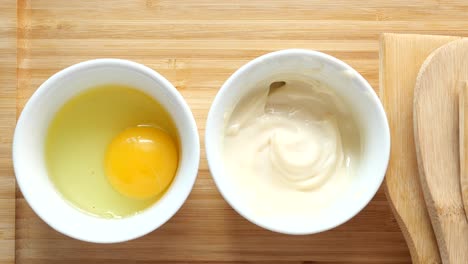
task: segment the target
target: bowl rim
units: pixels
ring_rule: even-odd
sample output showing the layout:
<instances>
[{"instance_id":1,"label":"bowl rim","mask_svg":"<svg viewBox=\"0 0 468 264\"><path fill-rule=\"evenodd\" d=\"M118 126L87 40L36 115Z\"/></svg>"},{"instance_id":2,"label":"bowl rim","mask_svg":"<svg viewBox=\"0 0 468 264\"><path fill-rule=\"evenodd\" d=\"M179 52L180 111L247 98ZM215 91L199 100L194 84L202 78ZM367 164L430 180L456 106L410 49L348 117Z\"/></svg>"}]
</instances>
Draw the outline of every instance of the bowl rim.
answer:
<instances>
[{"instance_id":1,"label":"bowl rim","mask_svg":"<svg viewBox=\"0 0 468 264\"><path fill-rule=\"evenodd\" d=\"M303 49L284 49L264 54L251 60L242 66L231 75L222 85L213 101L207 116L205 132L205 147L208 166L212 177L218 190L227 203L240 215L252 223L262 228L278 233L290 235L307 235L319 233L332 229L345 223L354 217L366 207L376 194L383 182L388 166L390 155L390 130L387 117L385 111L379 98L374 90L364 77L352 67L339 59L325 53L313 50ZM221 105L222 97L225 97L229 87L231 87L234 81L243 75L247 71L254 67L258 67L265 61L274 59L282 56L306 56L326 60L330 63L352 73L356 78L360 86L364 88L375 104L379 120L383 126L382 136L383 146L381 159L384 163L381 171L375 176L378 180L376 184L367 189L365 202L359 205L356 211L331 225L318 228L310 228L310 230L285 230L258 220L255 217L235 206L234 201L236 197L231 197L223 187L220 178L225 177L223 165L214 163L214 150L216 136L213 131L216 126L213 119Z\"/></svg>"},{"instance_id":2,"label":"bowl rim","mask_svg":"<svg viewBox=\"0 0 468 264\"><path fill-rule=\"evenodd\" d=\"M200 140L196 123L192 111L183 97L173 85L164 77L154 70L142 64L130 60L109 58L99 58L76 63L61 70L52 75L37 88L24 107L17 121L13 136L12 147L12 158L16 181L20 190L31 209L45 222L51 227L60 233L75 239L87 242L98 243L117 243L132 240L148 234L163 225L173 217L183 205L191 192L195 183L197 177L200 160ZM103 67L114 67L132 71L136 74L142 74L156 83L160 84L160 89L164 89L177 103L179 110L185 117L189 131L186 137L191 148L190 153L194 154L185 162L186 173L183 174L182 195L175 196L171 201L164 200L165 203L171 204L169 213L161 217L159 221L152 219L143 227L135 228L130 227L131 220L145 212L154 210L156 205L162 198L141 212L134 215L124 217L120 219L105 219L111 221L121 221L122 225L128 226L124 232L118 232L117 238L111 239L104 237L97 237L89 238L78 232L69 232L61 229L51 223L51 217L43 205L33 199L31 192L25 192L25 186L29 185L27 180L28 176L21 173L25 161L19 152L19 140L18 135L24 128L26 120L31 113L38 102L56 82L76 72L102 68ZM90 214L77 207L64 199L72 208L86 215L100 219L104 219ZM74 97L62 101L64 103ZM153 95L149 95L154 99L157 100ZM181 148L184 147L181 141Z\"/></svg>"}]
</instances>

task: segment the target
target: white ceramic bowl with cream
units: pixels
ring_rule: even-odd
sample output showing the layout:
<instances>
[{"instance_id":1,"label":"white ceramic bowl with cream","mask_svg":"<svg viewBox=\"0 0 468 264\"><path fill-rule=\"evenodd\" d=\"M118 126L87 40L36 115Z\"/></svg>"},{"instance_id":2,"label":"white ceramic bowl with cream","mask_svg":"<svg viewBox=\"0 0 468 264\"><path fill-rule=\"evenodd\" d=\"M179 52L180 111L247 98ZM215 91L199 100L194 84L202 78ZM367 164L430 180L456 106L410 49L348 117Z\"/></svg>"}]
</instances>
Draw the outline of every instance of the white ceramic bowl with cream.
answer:
<instances>
[{"instance_id":1,"label":"white ceramic bowl with cream","mask_svg":"<svg viewBox=\"0 0 468 264\"><path fill-rule=\"evenodd\" d=\"M13 156L14 168L18 185L26 200L36 214L54 229L66 235L80 240L99 243L112 243L125 241L137 238L150 232L162 225L172 217L182 205L191 191L197 175L199 162L199 138L194 117L185 101L172 84L154 70L140 64L126 60L114 59L97 59L76 64L56 73L41 85L29 100L21 114L16 127L13 143ZM172 118L177 129L181 148L178 170L172 183L166 193L154 205L135 215L117 219L109 219L101 218L82 212L63 199L61 194L56 190L49 178L44 159L44 144L49 125L56 112L71 98L84 90L109 83L129 86L142 91L152 97L164 107Z\"/></svg>"},{"instance_id":2,"label":"white ceramic bowl with cream","mask_svg":"<svg viewBox=\"0 0 468 264\"><path fill-rule=\"evenodd\" d=\"M270 53L255 59L240 68L222 86L215 99L209 112L206 127L206 150L209 167L214 181L225 200L240 214L253 223L270 230L287 234L313 234L331 229L349 220L363 209L371 200L379 188L384 178L389 158L390 146L390 136L388 124L384 110L377 96L367 81L356 71L344 62L323 53L308 50L292 49ZM343 176L347 181L329 181L327 195L321 196L320 189L321 184L314 184L313 176L303 181L300 175L296 177L297 168L309 162L306 157L290 152L291 160L275 148L285 147L280 144L293 144L296 136L306 143L313 133L293 134L297 131L307 130L307 125L288 134L288 127L295 123L285 123L282 135L284 142L277 143L277 132L267 135L271 138L257 138L256 133L264 135L266 130L276 126L281 120L274 116L246 121L245 113L257 112L258 106L238 110L240 106L251 104L247 100L257 100L255 94L257 90L261 93L271 83L282 81L296 85L303 83L317 83L326 90L318 92L313 90L315 85L310 86L310 94L320 95L324 92L332 94L343 102L344 112L354 120L358 133L359 152L353 163L353 171ZM268 146L269 155L258 156L258 160L267 158L270 163L280 161L279 165L274 163L264 174L262 164L256 161L257 157L252 152L265 153L262 143L253 151L251 145L258 144L257 140L264 140ZM250 129L238 146L225 138L233 132L238 138L238 124L232 125L230 120L237 119L242 120L240 129ZM287 103L289 88L284 88L283 93L268 93L268 102ZM300 90L298 94L291 95L292 109L300 103L307 104L307 90ZM271 180L271 186L278 186L284 183L293 188L294 192L264 190ZM317 168L326 168L328 159L336 158L326 150L318 155L330 155ZM346 119L325 123L325 128L319 128L319 135L334 123L346 122ZM228 160L235 155L239 156L239 169ZM269 178L286 174L286 178L279 180ZM255 180L261 175L251 172L262 172L264 181ZM310 146L321 145L319 137ZM323 139L332 145L336 143L328 138ZM242 168L254 163L252 170ZM289 210L287 202L295 202L290 207L295 210ZM322 203L326 206L314 207L315 203ZM320 117L326 119L327 115L326 110ZM316 155L313 150L304 155ZM346 182L346 185L338 186L338 182ZM258 123L264 123L266 127L259 127ZM314 191L317 195L306 196ZM321 120L313 124L323 124ZM284 167L285 163L294 167ZM336 183L336 196L333 190ZM257 202L264 198L263 204ZM257 98L265 98L265 94ZM252 174L245 177L246 172ZM321 107L315 109L321 112ZM246 158L242 155L251 155Z\"/></svg>"}]
</instances>

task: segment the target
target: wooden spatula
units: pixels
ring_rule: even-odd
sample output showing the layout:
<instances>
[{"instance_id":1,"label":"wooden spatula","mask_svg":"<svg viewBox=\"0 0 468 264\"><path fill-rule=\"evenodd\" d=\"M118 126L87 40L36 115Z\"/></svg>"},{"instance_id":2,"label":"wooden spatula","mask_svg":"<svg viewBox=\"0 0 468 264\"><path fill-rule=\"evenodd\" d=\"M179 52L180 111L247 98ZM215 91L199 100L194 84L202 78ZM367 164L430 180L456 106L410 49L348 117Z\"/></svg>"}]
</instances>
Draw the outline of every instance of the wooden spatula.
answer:
<instances>
[{"instance_id":1,"label":"wooden spatula","mask_svg":"<svg viewBox=\"0 0 468 264\"><path fill-rule=\"evenodd\" d=\"M386 111L392 136L391 143L391 157L385 180L385 190L389 204L401 229L409 248L413 264L429 264L441 263L438 247L426 207L419 177L413 133L413 101L414 87L419 70L427 57L436 49L452 41L462 38L451 36L384 33L380 40L380 82L379 86L380 96Z\"/></svg>"},{"instance_id":2,"label":"wooden spatula","mask_svg":"<svg viewBox=\"0 0 468 264\"><path fill-rule=\"evenodd\" d=\"M416 80L414 104L414 131L416 151L421 183L425 199L438 244L443 263L468 263L468 224L465 216L460 188L459 164L458 127L458 105L457 100L458 90L456 85L458 80L468 80L468 39L462 39L446 44L432 53L424 63Z\"/></svg>"},{"instance_id":3,"label":"wooden spatula","mask_svg":"<svg viewBox=\"0 0 468 264\"><path fill-rule=\"evenodd\" d=\"M465 121L465 117L468 118L468 81L462 81L458 83L459 91L459 140L460 162L460 180L461 190L465 212L466 217L468 218L468 154L468 120Z\"/></svg>"}]
</instances>

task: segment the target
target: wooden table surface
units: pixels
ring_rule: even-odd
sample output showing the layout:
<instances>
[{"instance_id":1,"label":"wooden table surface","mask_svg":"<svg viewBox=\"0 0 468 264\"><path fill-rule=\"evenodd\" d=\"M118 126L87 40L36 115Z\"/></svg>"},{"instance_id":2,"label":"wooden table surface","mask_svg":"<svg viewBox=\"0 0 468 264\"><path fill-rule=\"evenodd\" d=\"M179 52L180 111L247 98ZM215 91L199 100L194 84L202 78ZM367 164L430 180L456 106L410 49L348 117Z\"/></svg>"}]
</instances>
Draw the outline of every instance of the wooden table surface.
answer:
<instances>
[{"instance_id":1,"label":"wooden table surface","mask_svg":"<svg viewBox=\"0 0 468 264\"><path fill-rule=\"evenodd\" d=\"M372 201L362 212L347 223L331 231L311 236L286 236L263 230L248 222L234 212L220 196L209 174L204 149L204 133L205 121L209 107L220 86L241 65L264 53L287 48L308 48L328 53L346 62L359 71L378 92L379 46L379 35L384 32L401 32L468 36L468 1L430 0L359 1L355 0L328 1L314 0L307 1L251 0L224 1L208 0L128 0L100 1L20 0L16 2L0 0L0 149L0 262L12 263L14 255L18 263L149 263L154 261L180 263L192 262L205 263L271 262L292 263L408 263L410 258L406 244L387 203L384 193L380 190ZM187 202L172 220L153 233L131 242L113 245L96 245L72 240L52 230L31 211L19 192L16 193L16 215L13 201L14 189L10 152L11 138L15 117L38 86L56 71L80 61L103 57L125 58L145 64L161 73L173 83L186 99L196 118L201 138L202 154L197 182ZM13 28L17 18L17 35Z\"/></svg>"},{"instance_id":2,"label":"wooden table surface","mask_svg":"<svg viewBox=\"0 0 468 264\"><path fill-rule=\"evenodd\" d=\"M16 18L16 3L13 1L0 1L0 263L13 263L15 252L15 183L11 157L11 141L16 120Z\"/></svg>"}]
</instances>

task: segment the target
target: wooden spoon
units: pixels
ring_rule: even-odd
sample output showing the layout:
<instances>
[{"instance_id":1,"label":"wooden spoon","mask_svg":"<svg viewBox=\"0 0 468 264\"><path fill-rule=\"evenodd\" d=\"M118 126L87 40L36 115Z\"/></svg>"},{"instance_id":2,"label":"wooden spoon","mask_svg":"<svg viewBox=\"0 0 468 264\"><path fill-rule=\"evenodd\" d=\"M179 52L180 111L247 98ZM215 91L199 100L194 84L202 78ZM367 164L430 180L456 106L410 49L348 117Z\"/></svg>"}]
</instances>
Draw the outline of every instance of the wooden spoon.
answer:
<instances>
[{"instance_id":1,"label":"wooden spoon","mask_svg":"<svg viewBox=\"0 0 468 264\"><path fill-rule=\"evenodd\" d=\"M414 132L417 158L421 184L443 263L468 263L468 223L465 216L460 188L458 133L457 80L468 80L468 39L462 39L446 44L432 53L426 60L422 66L416 81L414 104Z\"/></svg>"},{"instance_id":2,"label":"wooden spoon","mask_svg":"<svg viewBox=\"0 0 468 264\"><path fill-rule=\"evenodd\" d=\"M468 116L468 81L464 81L459 83L459 140L460 162L460 180L461 190L465 212L465 215L468 219L468 173L467 169L468 163L468 140L464 140L468 138L468 122L465 122L465 116Z\"/></svg>"}]
</instances>

